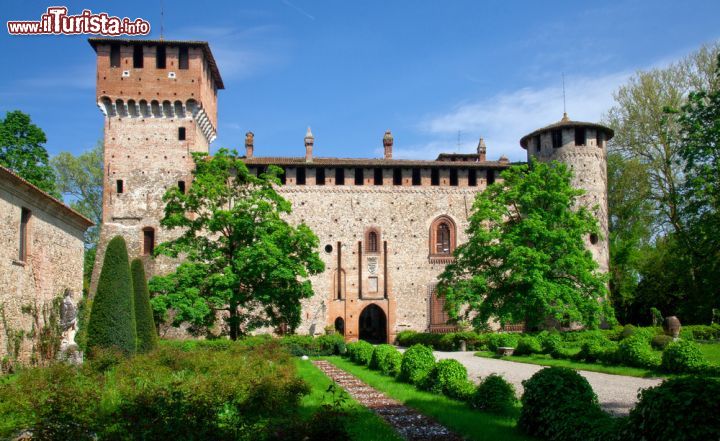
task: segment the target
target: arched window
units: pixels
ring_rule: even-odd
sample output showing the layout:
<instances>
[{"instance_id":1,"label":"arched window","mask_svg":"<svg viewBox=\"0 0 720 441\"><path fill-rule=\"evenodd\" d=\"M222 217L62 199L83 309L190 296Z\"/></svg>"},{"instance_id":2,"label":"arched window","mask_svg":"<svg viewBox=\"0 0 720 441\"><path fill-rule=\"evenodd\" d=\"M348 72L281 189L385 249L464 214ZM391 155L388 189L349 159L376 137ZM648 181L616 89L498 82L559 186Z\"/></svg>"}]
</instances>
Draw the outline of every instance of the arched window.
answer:
<instances>
[{"instance_id":1,"label":"arched window","mask_svg":"<svg viewBox=\"0 0 720 441\"><path fill-rule=\"evenodd\" d=\"M379 251L380 236L379 232L376 228L372 227L366 230L365 243L365 253L378 253Z\"/></svg>"},{"instance_id":2,"label":"arched window","mask_svg":"<svg viewBox=\"0 0 720 441\"><path fill-rule=\"evenodd\" d=\"M430 231L430 248L429 253L431 258L451 258L453 252L456 246L456 227L454 221L447 216L441 216L433 221Z\"/></svg>"},{"instance_id":3,"label":"arched window","mask_svg":"<svg viewBox=\"0 0 720 441\"><path fill-rule=\"evenodd\" d=\"M154 251L155 243L155 233L154 229L150 227L143 228L143 255L152 255Z\"/></svg>"}]
</instances>

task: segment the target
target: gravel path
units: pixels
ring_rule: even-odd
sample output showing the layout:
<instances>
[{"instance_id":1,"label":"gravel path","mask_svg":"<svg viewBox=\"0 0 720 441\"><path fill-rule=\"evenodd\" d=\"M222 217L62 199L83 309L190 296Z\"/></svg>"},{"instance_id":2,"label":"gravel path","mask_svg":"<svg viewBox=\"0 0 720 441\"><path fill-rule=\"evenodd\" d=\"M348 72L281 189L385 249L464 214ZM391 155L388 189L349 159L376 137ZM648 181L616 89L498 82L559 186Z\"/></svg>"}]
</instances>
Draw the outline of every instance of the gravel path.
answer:
<instances>
[{"instance_id":1,"label":"gravel path","mask_svg":"<svg viewBox=\"0 0 720 441\"><path fill-rule=\"evenodd\" d=\"M627 415L629 411L636 403L638 390L658 385L663 380L652 378L641 378L592 372L579 370L578 372L587 379L595 392L598 396L601 407L608 412L618 415ZM543 368L543 366L515 362L489 358L476 357L473 352L448 352L434 351L436 359L444 359L453 358L465 365L468 371L468 377L477 383L480 377L484 377L492 373L500 374L517 388L518 394L522 393L521 381L530 377L536 372Z\"/></svg>"}]
</instances>

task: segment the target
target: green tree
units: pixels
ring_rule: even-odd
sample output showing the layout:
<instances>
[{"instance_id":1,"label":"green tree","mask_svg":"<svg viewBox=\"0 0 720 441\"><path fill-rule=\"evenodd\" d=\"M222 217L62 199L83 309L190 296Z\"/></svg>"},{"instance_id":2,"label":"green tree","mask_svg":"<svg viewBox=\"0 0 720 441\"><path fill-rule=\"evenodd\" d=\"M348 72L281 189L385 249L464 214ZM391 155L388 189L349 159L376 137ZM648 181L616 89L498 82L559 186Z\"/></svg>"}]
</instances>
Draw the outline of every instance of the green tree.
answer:
<instances>
[{"instance_id":1,"label":"green tree","mask_svg":"<svg viewBox=\"0 0 720 441\"><path fill-rule=\"evenodd\" d=\"M108 244L105 255L96 293L93 299L87 334L87 345L91 355L94 349L102 348L117 349L128 355L136 353L136 332L133 287L126 244L122 236L116 236Z\"/></svg>"},{"instance_id":2,"label":"green tree","mask_svg":"<svg viewBox=\"0 0 720 441\"><path fill-rule=\"evenodd\" d=\"M279 184L280 169L273 166L258 177L250 173L235 151L221 150L212 157L202 154L194 154L196 166L193 183L185 194L174 188L165 193L165 215L160 224L167 229L182 229L182 234L177 239L158 245L157 253L178 257L181 253L187 261L169 276L152 278L150 286L155 296L152 301L155 308L161 311L171 308L175 311L175 324L184 321L201 326L214 322L217 311L225 311L232 340L260 326L286 326L292 331L300 324L301 299L312 297L313 291L308 276L322 272L325 267L317 252L318 238L304 223L293 228L283 217L291 213L291 204L277 193L274 186Z\"/></svg>"},{"instance_id":3,"label":"green tree","mask_svg":"<svg viewBox=\"0 0 720 441\"><path fill-rule=\"evenodd\" d=\"M446 304L451 316L456 317L460 308L467 305L466 316L475 313L474 322L478 327L496 318L503 323L524 321L529 327L541 327L549 317L562 322L578 322L590 327L599 326L603 313L612 320L612 313L607 302L602 302L606 295L605 277L598 270L598 266L585 246L585 241L590 233L600 234L598 223L586 207L574 208L582 191L571 187L572 172L563 164L555 162L549 164L533 161L529 164L514 166L501 174L503 180L490 186L476 197L467 231L468 241L456 249L454 262L448 265L439 278L439 292L446 297Z\"/></svg>"},{"instance_id":4,"label":"green tree","mask_svg":"<svg viewBox=\"0 0 720 441\"><path fill-rule=\"evenodd\" d=\"M131 262L131 272L133 284L135 318L137 339L137 352L140 353L150 352L157 347L157 333L153 316L153 311L150 304L148 288L143 263L141 259L137 258Z\"/></svg>"},{"instance_id":5,"label":"green tree","mask_svg":"<svg viewBox=\"0 0 720 441\"><path fill-rule=\"evenodd\" d=\"M30 116L20 111L12 111L6 113L5 119L0 119L0 165L10 169L39 188L56 197L60 197L55 184L55 178L52 168L49 164L48 152L43 145L47 140L44 132L31 122Z\"/></svg>"}]
</instances>

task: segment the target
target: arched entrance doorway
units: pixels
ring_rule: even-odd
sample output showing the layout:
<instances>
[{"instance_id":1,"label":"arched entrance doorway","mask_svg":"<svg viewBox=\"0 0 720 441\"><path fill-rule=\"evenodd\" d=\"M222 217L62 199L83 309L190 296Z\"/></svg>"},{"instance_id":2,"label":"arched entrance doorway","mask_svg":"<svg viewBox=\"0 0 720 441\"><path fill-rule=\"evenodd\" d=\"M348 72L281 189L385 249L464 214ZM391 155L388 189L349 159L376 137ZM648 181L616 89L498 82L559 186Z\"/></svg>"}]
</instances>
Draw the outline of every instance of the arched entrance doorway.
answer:
<instances>
[{"instance_id":1,"label":"arched entrance doorway","mask_svg":"<svg viewBox=\"0 0 720 441\"><path fill-rule=\"evenodd\" d=\"M338 334L343 335L345 334L345 329L344 319L341 317L337 317L334 323L335 330Z\"/></svg>"},{"instance_id":2,"label":"arched entrance doorway","mask_svg":"<svg viewBox=\"0 0 720 441\"><path fill-rule=\"evenodd\" d=\"M361 312L359 319L359 338L374 344L387 343L387 320L384 311L378 306L374 304L370 304Z\"/></svg>"}]
</instances>

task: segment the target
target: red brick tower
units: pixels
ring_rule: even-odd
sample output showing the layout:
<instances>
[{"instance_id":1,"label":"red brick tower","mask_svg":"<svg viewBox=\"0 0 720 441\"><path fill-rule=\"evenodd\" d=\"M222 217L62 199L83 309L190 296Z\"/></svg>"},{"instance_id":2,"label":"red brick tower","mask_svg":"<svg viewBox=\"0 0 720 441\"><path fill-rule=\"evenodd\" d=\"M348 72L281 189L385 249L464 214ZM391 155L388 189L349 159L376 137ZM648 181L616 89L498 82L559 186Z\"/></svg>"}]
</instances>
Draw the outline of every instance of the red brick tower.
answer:
<instances>
[{"instance_id":1,"label":"red brick tower","mask_svg":"<svg viewBox=\"0 0 720 441\"><path fill-rule=\"evenodd\" d=\"M97 103L104 116L104 177L102 226L90 293L94 293L107 242L118 234L125 238L131 258L150 255L155 245L168 239L170 232L158 228L164 209L161 197L170 186L177 186L183 191L190 184L193 165L191 152L208 152L209 144L216 138L217 116L217 90L225 88L207 42L94 38L89 40L97 55ZM146 259L146 270L149 276L172 270L172 262L164 258Z\"/></svg>"}]
</instances>

